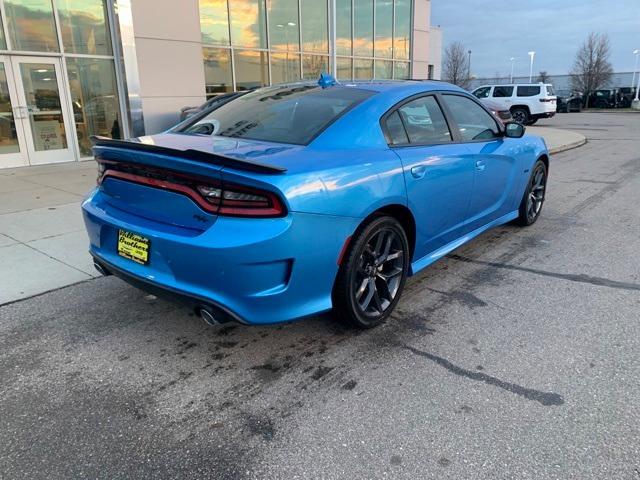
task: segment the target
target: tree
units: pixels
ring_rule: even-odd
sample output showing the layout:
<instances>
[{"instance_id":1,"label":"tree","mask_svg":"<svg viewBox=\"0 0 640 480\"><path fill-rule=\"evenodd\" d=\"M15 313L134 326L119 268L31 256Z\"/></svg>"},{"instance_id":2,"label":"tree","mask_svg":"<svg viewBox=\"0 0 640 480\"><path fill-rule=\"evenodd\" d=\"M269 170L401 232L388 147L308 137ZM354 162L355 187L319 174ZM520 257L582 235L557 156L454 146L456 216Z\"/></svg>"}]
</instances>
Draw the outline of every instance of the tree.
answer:
<instances>
[{"instance_id":1,"label":"tree","mask_svg":"<svg viewBox=\"0 0 640 480\"><path fill-rule=\"evenodd\" d=\"M537 82L546 83L544 84L549 83L550 77L550 76L547 71L540 71L537 80Z\"/></svg>"},{"instance_id":2,"label":"tree","mask_svg":"<svg viewBox=\"0 0 640 480\"><path fill-rule=\"evenodd\" d=\"M608 34L599 34L592 32L580 47L577 53L573 68L570 73L572 89L582 92L587 95L587 109L589 106L589 94L594 91L602 88L607 85L611 78L613 73L613 68L609 61L610 55L610 44Z\"/></svg>"},{"instance_id":3,"label":"tree","mask_svg":"<svg viewBox=\"0 0 640 480\"><path fill-rule=\"evenodd\" d=\"M469 60L467 50L462 42L456 41L447 46L444 53L443 70L442 76L445 81L452 83L466 89L470 89L471 79Z\"/></svg>"}]
</instances>

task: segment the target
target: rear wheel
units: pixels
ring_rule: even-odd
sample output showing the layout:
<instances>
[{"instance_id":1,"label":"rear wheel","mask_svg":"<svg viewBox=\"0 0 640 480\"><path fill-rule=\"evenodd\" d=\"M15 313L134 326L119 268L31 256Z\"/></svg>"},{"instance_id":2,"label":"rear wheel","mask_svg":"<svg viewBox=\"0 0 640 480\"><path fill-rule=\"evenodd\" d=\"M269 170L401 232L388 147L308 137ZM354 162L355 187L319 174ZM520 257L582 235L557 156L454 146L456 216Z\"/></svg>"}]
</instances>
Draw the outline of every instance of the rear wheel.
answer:
<instances>
[{"instance_id":1,"label":"rear wheel","mask_svg":"<svg viewBox=\"0 0 640 480\"><path fill-rule=\"evenodd\" d=\"M353 238L349 249L338 274L333 294L334 312L342 319L359 328L371 328L380 324L390 315L400 298L407 276L410 258L407 236L401 224L390 216L382 216L374 219L359 230Z\"/></svg>"},{"instance_id":2,"label":"rear wheel","mask_svg":"<svg viewBox=\"0 0 640 480\"><path fill-rule=\"evenodd\" d=\"M529 113L526 109L518 107L519 108L515 108L511 111L513 119L516 122L523 125L526 125L529 120Z\"/></svg>"},{"instance_id":3,"label":"rear wheel","mask_svg":"<svg viewBox=\"0 0 640 480\"><path fill-rule=\"evenodd\" d=\"M529 226L536 222L539 216L545 199L547 179L547 169L544 161L538 160L534 166L532 172L519 208L519 216L516 222L523 226Z\"/></svg>"}]
</instances>

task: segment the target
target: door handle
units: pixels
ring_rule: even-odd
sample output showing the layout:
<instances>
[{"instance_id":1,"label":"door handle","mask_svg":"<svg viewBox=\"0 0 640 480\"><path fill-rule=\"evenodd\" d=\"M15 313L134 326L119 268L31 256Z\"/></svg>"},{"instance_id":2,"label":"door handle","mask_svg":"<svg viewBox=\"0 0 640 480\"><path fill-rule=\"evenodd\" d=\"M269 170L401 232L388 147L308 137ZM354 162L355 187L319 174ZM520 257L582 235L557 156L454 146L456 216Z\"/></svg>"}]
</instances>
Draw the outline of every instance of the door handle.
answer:
<instances>
[{"instance_id":1,"label":"door handle","mask_svg":"<svg viewBox=\"0 0 640 480\"><path fill-rule=\"evenodd\" d=\"M422 165L418 165L411 168L411 173L414 178L418 179L422 178L425 174L426 172L426 166Z\"/></svg>"},{"instance_id":2,"label":"door handle","mask_svg":"<svg viewBox=\"0 0 640 480\"><path fill-rule=\"evenodd\" d=\"M477 161L475 165L476 169L476 170L480 171L484 171L486 166L484 161Z\"/></svg>"}]
</instances>

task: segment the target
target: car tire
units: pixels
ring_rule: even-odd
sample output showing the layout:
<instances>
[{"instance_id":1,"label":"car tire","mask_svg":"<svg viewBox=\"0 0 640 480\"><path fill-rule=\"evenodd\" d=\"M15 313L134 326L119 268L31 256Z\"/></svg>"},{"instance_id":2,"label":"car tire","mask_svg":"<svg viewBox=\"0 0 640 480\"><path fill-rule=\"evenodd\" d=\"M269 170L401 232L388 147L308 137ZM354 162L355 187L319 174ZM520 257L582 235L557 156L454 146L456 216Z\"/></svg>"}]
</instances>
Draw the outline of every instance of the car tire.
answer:
<instances>
[{"instance_id":1,"label":"car tire","mask_svg":"<svg viewBox=\"0 0 640 480\"><path fill-rule=\"evenodd\" d=\"M522 108L515 108L511 110L511 111L513 119L515 122L523 125L526 125L529 120L529 113L526 109Z\"/></svg>"},{"instance_id":2,"label":"car tire","mask_svg":"<svg viewBox=\"0 0 640 480\"><path fill-rule=\"evenodd\" d=\"M519 208L519 215L516 221L520 226L529 226L534 224L539 217L545 200L548 172L546 165L542 160L538 160L533 167L523 196Z\"/></svg>"},{"instance_id":3,"label":"car tire","mask_svg":"<svg viewBox=\"0 0 640 480\"><path fill-rule=\"evenodd\" d=\"M393 311L401 296L409 270L410 251L406 232L397 220L389 216L378 216L359 228L353 236L348 249L343 258L333 290L333 311L338 318L353 326L362 329L372 328L384 322Z\"/></svg>"}]
</instances>

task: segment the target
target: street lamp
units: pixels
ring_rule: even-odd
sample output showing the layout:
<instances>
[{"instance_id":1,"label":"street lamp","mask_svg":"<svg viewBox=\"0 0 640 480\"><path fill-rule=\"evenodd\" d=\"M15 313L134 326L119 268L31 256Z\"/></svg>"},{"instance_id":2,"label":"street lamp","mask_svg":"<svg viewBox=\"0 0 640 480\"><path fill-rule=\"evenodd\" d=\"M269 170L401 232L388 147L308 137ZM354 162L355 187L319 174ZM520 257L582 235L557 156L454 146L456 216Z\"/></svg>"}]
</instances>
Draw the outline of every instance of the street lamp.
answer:
<instances>
[{"instance_id":1,"label":"street lamp","mask_svg":"<svg viewBox=\"0 0 640 480\"><path fill-rule=\"evenodd\" d=\"M536 53L535 51L531 51L527 53L530 57L530 83L532 83L533 72L534 58Z\"/></svg>"},{"instance_id":2,"label":"street lamp","mask_svg":"<svg viewBox=\"0 0 640 480\"><path fill-rule=\"evenodd\" d=\"M472 51L470 50L468 50L468 63L469 77L471 77L471 57Z\"/></svg>"},{"instance_id":3,"label":"street lamp","mask_svg":"<svg viewBox=\"0 0 640 480\"><path fill-rule=\"evenodd\" d=\"M631 83L632 88L635 87L636 83L636 75L638 71L638 61L640 54L640 49L633 50L633 54L635 55L635 65L633 73L633 77L632 84Z\"/></svg>"},{"instance_id":4,"label":"street lamp","mask_svg":"<svg viewBox=\"0 0 640 480\"><path fill-rule=\"evenodd\" d=\"M514 66L515 58L513 57L510 58L511 64L511 68L510 83L513 83L514 73Z\"/></svg>"}]
</instances>

